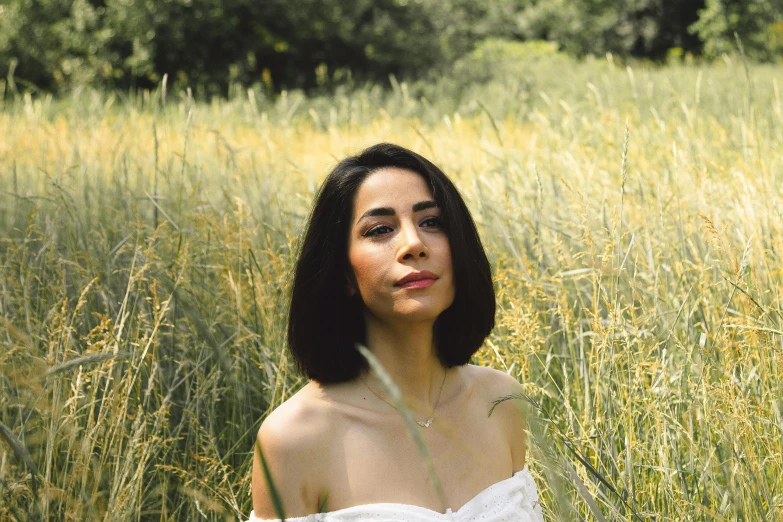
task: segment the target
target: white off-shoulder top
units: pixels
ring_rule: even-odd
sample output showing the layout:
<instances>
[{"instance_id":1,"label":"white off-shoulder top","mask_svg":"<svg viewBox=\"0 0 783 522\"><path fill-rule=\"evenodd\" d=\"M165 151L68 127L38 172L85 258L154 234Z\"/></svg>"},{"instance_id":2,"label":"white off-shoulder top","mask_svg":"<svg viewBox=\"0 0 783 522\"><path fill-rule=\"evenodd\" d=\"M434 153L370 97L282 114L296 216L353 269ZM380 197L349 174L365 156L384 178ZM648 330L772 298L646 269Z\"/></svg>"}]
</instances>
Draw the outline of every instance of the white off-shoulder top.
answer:
<instances>
[{"instance_id":1,"label":"white off-shoulder top","mask_svg":"<svg viewBox=\"0 0 783 522\"><path fill-rule=\"evenodd\" d=\"M545 522L538 499L538 492L534 481L526 466L511 477L494 484L479 493L456 511L449 509L443 513L419 506L396 503L376 503L355 506L325 513L313 514L303 517L285 518L291 522L352 522L363 521L386 522L471 522L475 521L492 522ZM258 518L251 512L249 522L276 522L272 520Z\"/></svg>"}]
</instances>

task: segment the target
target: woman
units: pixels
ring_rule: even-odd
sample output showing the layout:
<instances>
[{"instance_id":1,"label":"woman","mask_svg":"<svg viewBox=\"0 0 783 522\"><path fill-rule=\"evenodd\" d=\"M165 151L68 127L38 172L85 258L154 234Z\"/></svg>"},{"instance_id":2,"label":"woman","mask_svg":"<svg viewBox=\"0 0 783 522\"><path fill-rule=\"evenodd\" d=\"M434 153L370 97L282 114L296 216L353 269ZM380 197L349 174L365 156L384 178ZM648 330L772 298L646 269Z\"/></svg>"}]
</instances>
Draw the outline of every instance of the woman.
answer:
<instances>
[{"instance_id":1,"label":"woman","mask_svg":"<svg viewBox=\"0 0 783 522\"><path fill-rule=\"evenodd\" d=\"M503 403L488 417L493 400L522 390L518 382L503 372L467 364L494 326L495 300L489 264L467 207L451 181L432 162L404 148L381 143L339 163L325 181L317 197L297 263L289 313L288 342L297 367L311 381L266 418L258 433L252 477L253 521L275 518L276 514L263 469L262 453L285 508L287 520L340 522L357 520L416 521L436 520L543 521L535 485L525 466L524 424L511 400ZM439 496L402 417L381 383L355 345L364 344L392 377L419 426L442 490Z\"/></svg>"}]
</instances>

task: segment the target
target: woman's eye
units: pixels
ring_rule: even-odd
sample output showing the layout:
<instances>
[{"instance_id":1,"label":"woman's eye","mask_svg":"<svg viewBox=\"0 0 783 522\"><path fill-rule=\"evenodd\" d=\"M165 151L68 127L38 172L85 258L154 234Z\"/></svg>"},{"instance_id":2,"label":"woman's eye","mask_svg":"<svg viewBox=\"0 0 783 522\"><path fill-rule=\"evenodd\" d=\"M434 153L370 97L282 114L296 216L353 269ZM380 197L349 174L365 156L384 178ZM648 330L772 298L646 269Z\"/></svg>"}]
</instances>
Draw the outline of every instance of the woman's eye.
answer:
<instances>
[{"instance_id":1,"label":"woman's eye","mask_svg":"<svg viewBox=\"0 0 783 522\"><path fill-rule=\"evenodd\" d=\"M384 225L380 225L373 228L367 231L364 235L366 237L370 237L379 236L387 233L393 230L389 227Z\"/></svg>"},{"instance_id":2,"label":"woman's eye","mask_svg":"<svg viewBox=\"0 0 783 522\"><path fill-rule=\"evenodd\" d=\"M441 226L441 222L440 218L436 217L429 217L422 221L421 225L428 228L440 228Z\"/></svg>"}]
</instances>

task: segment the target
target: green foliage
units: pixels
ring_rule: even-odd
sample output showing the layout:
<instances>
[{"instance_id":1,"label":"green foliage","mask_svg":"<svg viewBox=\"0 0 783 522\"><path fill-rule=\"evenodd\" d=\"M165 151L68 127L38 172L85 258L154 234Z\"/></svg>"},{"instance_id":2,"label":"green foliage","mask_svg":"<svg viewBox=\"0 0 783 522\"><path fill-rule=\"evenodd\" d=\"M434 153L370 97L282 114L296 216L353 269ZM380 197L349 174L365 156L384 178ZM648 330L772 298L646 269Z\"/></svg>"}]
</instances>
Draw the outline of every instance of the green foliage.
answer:
<instances>
[{"instance_id":1,"label":"green foliage","mask_svg":"<svg viewBox=\"0 0 783 522\"><path fill-rule=\"evenodd\" d=\"M744 52L752 59L761 60L771 60L783 54L783 0L707 0L705 8L701 11L699 19L691 28L704 42L704 53L711 57L733 52L737 46L735 34L741 40Z\"/></svg>"},{"instance_id":2,"label":"green foliage","mask_svg":"<svg viewBox=\"0 0 783 522\"><path fill-rule=\"evenodd\" d=\"M559 52L557 43L537 40L523 42L492 38L482 41L467 57L468 59L493 63L523 62L547 60L556 60L561 61L567 57Z\"/></svg>"},{"instance_id":3,"label":"green foliage","mask_svg":"<svg viewBox=\"0 0 783 522\"><path fill-rule=\"evenodd\" d=\"M558 50L558 43L536 40L524 42L494 38L490 38L479 43L475 49L457 61L454 66L455 78L465 78L471 83L481 83L493 80L517 77L524 77L532 63L541 62L547 62L557 67L573 59Z\"/></svg>"},{"instance_id":4,"label":"green foliage","mask_svg":"<svg viewBox=\"0 0 783 522\"><path fill-rule=\"evenodd\" d=\"M43 89L51 89L63 84L97 83L111 73L111 63L119 58L105 47L112 34L101 26L98 10L84 0L65 2L54 0L13 0L0 7L0 66L7 70L11 63L19 63L15 73L23 83Z\"/></svg>"},{"instance_id":5,"label":"green foliage","mask_svg":"<svg viewBox=\"0 0 783 522\"><path fill-rule=\"evenodd\" d=\"M0 68L7 69L13 59L19 62L17 76L42 89L50 90L66 86L93 84L115 87L152 86L168 73L174 86L193 86L207 93L222 93L230 83L252 84L271 77L279 88L310 87L351 77L363 80L384 79L388 74L417 75L444 59L445 42L434 26L437 3L405 2L398 0L300 0L296 1L278 0L169 0L153 4L139 0L108 0L101 2L44 0L13 0L3 9L0 21L4 36L0 40Z\"/></svg>"},{"instance_id":6,"label":"green foliage","mask_svg":"<svg viewBox=\"0 0 783 522\"><path fill-rule=\"evenodd\" d=\"M193 0L188 6L169 4L155 12L151 24L157 30L155 65L157 71L170 73L183 84L203 85L214 92L229 83L253 84L267 71L277 88L312 87L319 84L339 82L350 77L360 80L376 80L392 73L419 73L434 61L441 59L438 41L430 17L422 15L423 6L407 8L395 1L352 0L300 1L273 0L262 2L251 0Z\"/></svg>"},{"instance_id":7,"label":"green foliage","mask_svg":"<svg viewBox=\"0 0 783 522\"><path fill-rule=\"evenodd\" d=\"M555 42L560 50L578 57L612 54L664 61L672 56L671 49L681 49L683 55L699 55L703 49L709 58L734 49L734 32L738 33L752 59L768 60L780 55L783 48L783 0L698 0L690 2L675 0L498 0L480 3L471 0L174 0L5 0L0 7L0 74L9 77L8 88L66 92L83 85L110 88L153 88L167 75L170 88L191 87L198 98L228 94L234 86L262 85L264 92L298 89L331 93L337 88L385 82L389 75L404 79L442 76L446 70L477 58L473 50L483 42L541 40Z\"/></svg>"},{"instance_id":8,"label":"green foliage","mask_svg":"<svg viewBox=\"0 0 783 522\"><path fill-rule=\"evenodd\" d=\"M695 21L697 11L703 2L683 2L676 0L634 0L630 1L610 0L562 0L542 1L530 0L518 16L519 34L526 38L534 38L558 41L567 52L577 55L595 54L600 55L610 52L623 56L632 56L663 59L670 47L681 47L691 51L699 50L699 41L687 32L688 26Z\"/></svg>"}]
</instances>

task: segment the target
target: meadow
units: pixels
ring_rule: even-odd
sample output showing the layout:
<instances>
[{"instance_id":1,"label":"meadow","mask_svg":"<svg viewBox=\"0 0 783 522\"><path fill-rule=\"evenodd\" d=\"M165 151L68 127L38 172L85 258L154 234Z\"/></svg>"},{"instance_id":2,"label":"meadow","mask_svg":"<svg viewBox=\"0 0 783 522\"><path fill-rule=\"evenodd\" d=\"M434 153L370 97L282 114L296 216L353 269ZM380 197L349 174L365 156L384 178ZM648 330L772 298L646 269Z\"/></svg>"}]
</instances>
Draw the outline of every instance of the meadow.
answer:
<instances>
[{"instance_id":1,"label":"meadow","mask_svg":"<svg viewBox=\"0 0 783 522\"><path fill-rule=\"evenodd\" d=\"M0 92L0 305L0 520L241 520L251 511L250 476L254 435L265 415L304 384L291 365L284 343L286 298L299 233L318 185L337 160L379 140L399 143L430 157L454 179L474 214L492 262L498 298L497 326L474 361L506 371L524 384L530 421L529 465L538 483L547 520L782 521L783 517L783 68L726 57L711 65L629 66L611 60L534 62L520 73L473 83L406 84L390 77L389 87L369 86L309 98L295 91L272 97L261 88L234 88L227 100L197 101L187 92L151 91L112 94L83 89L65 97Z\"/></svg>"}]
</instances>

